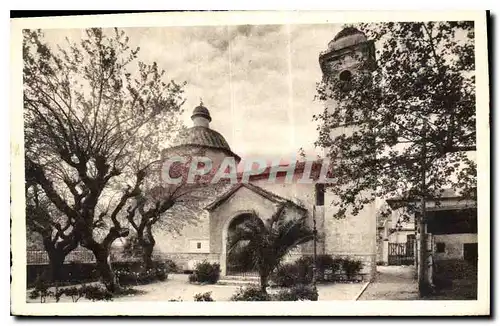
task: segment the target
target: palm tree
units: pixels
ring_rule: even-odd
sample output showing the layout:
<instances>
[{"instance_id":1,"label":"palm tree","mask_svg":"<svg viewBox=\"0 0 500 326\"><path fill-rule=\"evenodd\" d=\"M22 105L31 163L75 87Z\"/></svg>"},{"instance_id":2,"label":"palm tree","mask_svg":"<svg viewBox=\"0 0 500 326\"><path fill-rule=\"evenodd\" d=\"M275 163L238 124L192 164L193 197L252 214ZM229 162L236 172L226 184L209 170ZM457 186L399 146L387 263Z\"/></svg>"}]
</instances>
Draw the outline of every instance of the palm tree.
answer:
<instances>
[{"instance_id":1,"label":"palm tree","mask_svg":"<svg viewBox=\"0 0 500 326\"><path fill-rule=\"evenodd\" d=\"M253 268L259 272L261 290L265 293L269 276L291 250L313 239L313 230L306 225L305 220L305 212L303 212L299 218L287 218L288 208L291 204L282 204L272 216L264 222L256 216L252 219L247 220L237 226L234 231L229 237L229 253L235 250L239 251L237 256L244 257L249 257Z\"/></svg>"}]
</instances>

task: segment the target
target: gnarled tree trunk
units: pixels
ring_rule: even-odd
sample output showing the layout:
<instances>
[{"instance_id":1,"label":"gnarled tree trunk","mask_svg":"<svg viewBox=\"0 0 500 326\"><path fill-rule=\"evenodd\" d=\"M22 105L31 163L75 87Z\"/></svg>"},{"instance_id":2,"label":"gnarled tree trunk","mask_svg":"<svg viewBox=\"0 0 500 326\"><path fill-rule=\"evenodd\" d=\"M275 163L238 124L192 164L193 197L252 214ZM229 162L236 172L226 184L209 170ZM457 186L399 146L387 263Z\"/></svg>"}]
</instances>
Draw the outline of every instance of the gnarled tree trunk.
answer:
<instances>
[{"instance_id":1,"label":"gnarled tree trunk","mask_svg":"<svg viewBox=\"0 0 500 326\"><path fill-rule=\"evenodd\" d=\"M96 266L100 274L103 283L108 291L112 292L116 292L120 287L115 274L112 268L110 258L110 253L109 249L102 247L93 252L96 259Z\"/></svg>"},{"instance_id":2,"label":"gnarled tree trunk","mask_svg":"<svg viewBox=\"0 0 500 326\"><path fill-rule=\"evenodd\" d=\"M138 232L139 242L142 248L143 264L144 272L154 267L152 256L155 244L155 240L152 233L152 229L151 224L148 224L142 232Z\"/></svg>"},{"instance_id":3,"label":"gnarled tree trunk","mask_svg":"<svg viewBox=\"0 0 500 326\"><path fill-rule=\"evenodd\" d=\"M260 282L261 290L263 293L267 293L268 278L268 274L266 273L262 273L261 271L260 276Z\"/></svg>"},{"instance_id":4,"label":"gnarled tree trunk","mask_svg":"<svg viewBox=\"0 0 500 326\"><path fill-rule=\"evenodd\" d=\"M102 243L98 243L90 236L85 236L81 242L82 246L87 248L93 252L96 260L96 266L100 274L102 283L103 283L108 291L113 292L117 292L121 289L111 265L110 255L111 245L117 238L129 236L129 229L112 227Z\"/></svg>"},{"instance_id":5,"label":"gnarled tree trunk","mask_svg":"<svg viewBox=\"0 0 500 326\"><path fill-rule=\"evenodd\" d=\"M56 250L46 250L48 255L49 260L49 264L47 269L44 274L43 279L52 283L56 282L61 281L61 271L66 257Z\"/></svg>"},{"instance_id":6,"label":"gnarled tree trunk","mask_svg":"<svg viewBox=\"0 0 500 326\"><path fill-rule=\"evenodd\" d=\"M78 242L74 234L69 235L64 239L60 241L57 241L57 238L53 239L52 238L51 234L43 237L43 244L48 256L49 260L49 267L46 272L44 279L51 282L56 282L60 281L62 276L61 272L66 256L78 246Z\"/></svg>"}]
</instances>

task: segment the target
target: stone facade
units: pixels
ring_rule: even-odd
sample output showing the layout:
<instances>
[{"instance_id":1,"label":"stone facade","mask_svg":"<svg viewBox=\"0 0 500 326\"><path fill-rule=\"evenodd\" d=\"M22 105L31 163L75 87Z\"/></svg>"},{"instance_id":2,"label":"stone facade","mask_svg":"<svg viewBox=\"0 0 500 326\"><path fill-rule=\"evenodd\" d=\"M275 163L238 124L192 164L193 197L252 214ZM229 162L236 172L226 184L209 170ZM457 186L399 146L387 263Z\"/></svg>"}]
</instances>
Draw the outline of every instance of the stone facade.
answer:
<instances>
[{"instance_id":1,"label":"stone facade","mask_svg":"<svg viewBox=\"0 0 500 326\"><path fill-rule=\"evenodd\" d=\"M262 219L270 217L277 208L276 196L294 203L306 210L306 221L312 227L315 220L319 238L317 249L318 255L323 253L341 257L349 257L361 260L363 264L363 272L368 280L375 275L377 239L376 203L367 206L356 216L348 216L343 219L335 219L333 216L337 208L333 205L334 199L327 191L323 196L322 200L318 202L316 182L303 184L296 182L297 178L290 184L285 182L284 176L278 176L277 181L270 184L266 178L254 178L251 182L256 188L241 186L221 203L208 209L209 213L200 211L198 224L185 226L178 235L166 233L157 234L157 249L163 253L170 256L185 268L192 266L194 261L204 258L220 262L223 275L226 270L226 241L228 228L232 220L242 214L254 212ZM327 51L321 54L319 59L324 78L341 78L358 73L370 73L374 68L374 47L372 41L368 41L364 35L355 29L347 28L340 33L329 43ZM193 113L195 127L189 129L186 144L180 143L175 146L176 152L180 149L191 154L212 156L217 166L228 155L236 157L239 163L239 157L233 153L221 135L209 132L210 112L200 104ZM304 245L293 252L289 259L295 259L301 255L313 253L313 242ZM332 133L348 133L353 131L348 127L340 130L332 130ZM195 137L201 130L204 136L200 140ZM336 104L330 101L326 108L333 108ZM258 189L262 189L273 195L268 196Z\"/></svg>"}]
</instances>

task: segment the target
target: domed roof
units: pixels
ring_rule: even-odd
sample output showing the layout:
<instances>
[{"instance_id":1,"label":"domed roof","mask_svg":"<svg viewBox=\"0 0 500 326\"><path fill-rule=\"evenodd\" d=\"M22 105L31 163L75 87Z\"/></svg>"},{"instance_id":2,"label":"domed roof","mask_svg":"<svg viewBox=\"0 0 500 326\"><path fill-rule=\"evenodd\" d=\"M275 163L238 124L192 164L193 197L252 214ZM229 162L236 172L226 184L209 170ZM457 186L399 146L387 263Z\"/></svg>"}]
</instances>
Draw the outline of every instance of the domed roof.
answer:
<instances>
[{"instance_id":1,"label":"domed roof","mask_svg":"<svg viewBox=\"0 0 500 326\"><path fill-rule=\"evenodd\" d=\"M333 51L342 49L351 46L362 43L367 41L366 35L357 29L353 27L346 27L337 34L334 38L328 45L328 51Z\"/></svg>"},{"instance_id":2,"label":"domed roof","mask_svg":"<svg viewBox=\"0 0 500 326\"><path fill-rule=\"evenodd\" d=\"M203 107L203 103L200 103L200 105L194 108L191 118L197 117L195 116L200 116L204 117L210 121L211 121L211 117L208 109L204 106Z\"/></svg>"},{"instance_id":3,"label":"domed roof","mask_svg":"<svg viewBox=\"0 0 500 326\"><path fill-rule=\"evenodd\" d=\"M179 135L174 142L172 148L176 148L185 146L190 147L208 148L223 151L227 156L234 157L238 163L241 159L238 155L231 151L231 149L229 145L223 136L218 132L214 130L207 127L201 126L194 126L183 131Z\"/></svg>"},{"instance_id":4,"label":"domed roof","mask_svg":"<svg viewBox=\"0 0 500 326\"><path fill-rule=\"evenodd\" d=\"M189 145L199 146L222 149L227 150L231 150L227 142L221 134L214 130L206 127L200 126L194 126L183 131L178 137L174 143L174 146Z\"/></svg>"},{"instance_id":5,"label":"domed roof","mask_svg":"<svg viewBox=\"0 0 500 326\"><path fill-rule=\"evenodd\" d=\"M238 163L241 159L237 154L233 153L229 145L223 136L218 132L209 128L209 123L211 120L210 112L202 103L193 110L191 118L193 120L194 126L184 130L177 136L170 148L189 147L208 148L221 151L228 156L234 157Z\"/></svg>"}]
</instances>

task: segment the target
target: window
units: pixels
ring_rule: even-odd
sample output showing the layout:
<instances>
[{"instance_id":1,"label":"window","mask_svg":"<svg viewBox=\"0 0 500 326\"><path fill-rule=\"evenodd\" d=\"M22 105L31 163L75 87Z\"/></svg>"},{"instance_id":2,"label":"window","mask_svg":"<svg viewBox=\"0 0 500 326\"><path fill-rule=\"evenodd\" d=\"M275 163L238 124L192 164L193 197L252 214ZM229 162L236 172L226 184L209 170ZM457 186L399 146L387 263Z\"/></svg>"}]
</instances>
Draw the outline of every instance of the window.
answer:
<instances>
[{"instance_id":1,"label":"window","mask_svg":"<svg viewBox=\"0 0 500 326\"><path fill-rule=\"evenodd\" d=\"M201 249L201 242L197 242L197 249Z\"/></svg>"},{"instance_id":2,"label":"window","mask_svg":"<svg viewBox=\"0 0 500 326\"><path fill-rule=\"evenodd\" d=\"M325 195L325 185L319 183L315 185L316 204L318 206L322 206L324 205Z\"/></svg>"},{"instance_id":3,"label":"window","mask_svg":"<svg viewBox=\"0 0 500 326\"><path fill-rule=\"evenodd\" d=\"M441 242L437 243L436 244L436 252L439 253L444 253L445 251L445 243Z\"/></svg>"},{"instance_id":4,"label":"window","mask_svg":"<svg viewBox=\"0 0 500 326\"><path fill-rule=\"evenodd\" d=\"M476 243L465 243L464 245L463 243L464 260L465 260L471 263L476 264L478 259L478 244Z\"/></svg>"},{"instance_id":5,"label":"window","mask_svg":"<svg viewBox=\"0 0 500 326\"><path fill-rule=\"evenodd\" d=\"M351 80L352 74L349 70L343 70L339 75L339 79L343 82L347 82Z\"/></svg>"}]
</instances>

